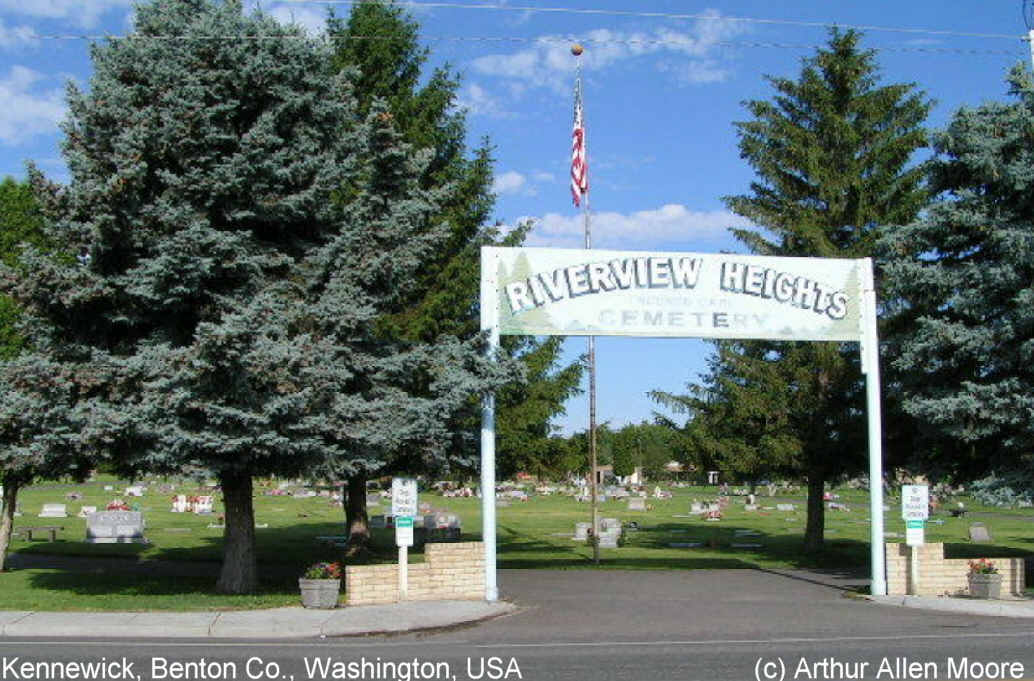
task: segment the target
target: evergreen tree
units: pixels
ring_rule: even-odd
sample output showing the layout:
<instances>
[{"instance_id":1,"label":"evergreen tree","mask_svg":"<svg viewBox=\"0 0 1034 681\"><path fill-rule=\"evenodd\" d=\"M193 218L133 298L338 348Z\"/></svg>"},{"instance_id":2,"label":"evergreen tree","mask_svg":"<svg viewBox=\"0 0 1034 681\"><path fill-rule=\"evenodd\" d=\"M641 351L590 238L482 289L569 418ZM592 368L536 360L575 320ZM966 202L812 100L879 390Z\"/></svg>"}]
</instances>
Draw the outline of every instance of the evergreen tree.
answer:
<instances>
[{"instance_id":1,"label":"evergreen tree","mask_svg":"<svg viewBox=\"0 0 1034 681\"><path fill-rule=\"evenodd\" d=\"M430 52L419 45L419 24L394 3L372 0L355 4L346 20L332 16L327 27L335 48L335 65L351 79L360 115L384 104L405 144L430 153L427 163L418 170L421 190L448 189L437 195L437 218L448 224L448 235L433 252L426 253L416 283L391 313L378 320L382 336L406 338L415 343L434 343L441 335L470 340L479 333L480 246L489 245L520 245L528 226L523 226L502 239L489 223L495 198L491 191L493 153L487 139L471 154L467 154L465 114L454 106L460 78L449 66L434 69L423 85L420 78ZM534 453L533 462L546 463L546 452L557 450L550 442L550 419L563 411L563 402L578 389L582 366L559 367L560 341L537 342L521 338L505 338L502 344L507 356L521 356L530 383L518 382L497 393L498 427L498 458L501 470L515 470L525 464L520 460L509 461L511 453ZM356 459L349 465L346 516L350 545L361 550L370 537L366 507L366 483L368 476L396 471L420 472L418 461L391 457ZM451 466L473 470L478 460L479 403L473 399L449 427L453 435Z\"/></svg>"},{"instance_id":2,"label":"evergreen tree","mask_svg":"<svg viewBox=\"0 0 1034 681\"><path fill-rule=\"evenodd\" d=\"M801 441L793 430L791 420L795 405L790 378L784 372L792 367L789 361L763 361L766 349L762 344L723 342L718 345L716 353L708 360L708 372L702 376L703 384L688 384L689 394L681 395L655 391L650 397L671 411L690 416L682 428L668 422L669 427L680 430L686 450L693 454L689 462L701 470L720 470L725 477L753 482L796 473L794 465L801 451Z\"/></svg>"},{"instance_id":3,"label":"evergreen tree","mask_svg":"<svg viewBox=\"0 0 1034 681\"><path fill-rule=\"evenodd\" d=\"M733 233L754 252L765 255L856 258L872 255L879 226L910 221L925 202L921 168L908 166L915 151L926 144L922 124L932 106L912 84L879 85L874 52L860 49L858 32L833 30L827 47L805 59L798 79L768 77L776 95L770 100L752 100L745 104L753 119L736 123L741 155L758 174L748 194L725 198L730 209L766 230L738 229ZM785 434L767 433L781 444L772 452L757 451L762 442L748 454L741 452L730 459L730 468L741 468L745 457L794 454L789 461L775 460L808 478L808 510L804 549L812 551L823 547L824 518L823 495L825 482L860 466L864 459L862 381L855 359L856 347L842 348L832 344L756 343L725 344L719 370L732 376L714 377L728 387L737 382L736 398L765 409L789 397ZM776 371L762 368L760 363L786 363Z\"/></svg>"},{"instance_id":4,"label":"evergreen tree","mask_svg":"<svg viewBox=\"0 0 1034 681\"><path fill-rule=\"evenodd\" d=\"M18 182L8 176L0 184L0 259L8 268L16 268L22 243L43 246L43 215L28 182ZM16 303L8 296L0 294L0 361L10 359L21 353L25 343L17 328L20 315Z\"/></svg>"},{"instance_id":5,"label":"evergreen tree","mask_svg":"<svg viewBox=\"0 0 1034 681\"><path fill-rule=\"evenodd\" d=\"M191 465L206 466L220 480L227 513L220 591L249 592L257 585L250 476L297 471L318 451L310 417L319 392L305 386L309 367L319 365L319 348L296 339L290 324L291 277L300 258L315 245L348 228L332 197L349 181L355 114L344 83L330 72L330 53L293 27L284 27L262 14L246 15L239 0L156 0L138 6L134 32L91 48L94 71L88 93L71 86L63 150L72 178L67 188L53 187L37 177L38 194L54 219L48 230L54 241L89 251L88 265L53 261L29 251L21 260L35 276L15 289L19 300L38 320L34 345L93 367L89 380L81 379L79 400L88 400L99 447L123 470L178 470ZM355 308L376 304L376 299L358 298Z\"/></svg>"},{"instance_id":6,"label":"evergreen tree","mask_svg":"<svg viewBox=\"0 0 1034 681\"><path fill-rule=\"evenodd\" d=\"M79 397L81 377L76 375L76 367L55 362L37 353L24 352L19 356L5 361L0 372L0 485L3 489L0 522L0 572L4 569L19 491L36 480L69 477L78 480L85 479L97 460L91 445L91 414Z\"/></svg>"},{"instance_id":7,"label":"evergreen tree","mask_svg":"<svg viewBox=\"0 0 1034 681\"><path fill-rule=\"evenodd\" d=\"M369 136L357 152L361 182L351 187L354 197L342 206L348 222L358 228L331 241L305 264L307 306L301 322L307 333L328 343L319 379L337 386L322 409L323 415L318 424L326 465L349 478L349 507L361 498L365 507L365 479L371 473L447 469L451 463L452 423L455 413L472 398L513 378L512 365L484 356L484 339L478 334L464 340L442 335L427 343L384 332L383 316L401 308L420 284L419 268L448 236L448 224L441 220L438 206L451 187L422 189L418 180L429 155L414 153L394 126L393 117L377 102L370 111ZM341 308L355 305L356 291L375 290L379 304L356 312L354 320L342 319ZM363 507L353 530L365 520Z\"/></svg>"},{"instance_id":8,"label":"evergreen tree","mask_svg":"<svg viewBox=\"0 0 1034 681\"><path fill-rule=\"evenodd\" d=\"M22 316L16 303L8 295L0 295L0 441L0 485L3 489L3 514L0 518L0 572L4 568L19 491L39 478L71 476L82 480L88 473L92 463L75 437L83 428L82 415L75 413L76 390L70 378L71 368L58 365L28 348L19 326ZM24 243L52 253L43 236L43 216L29 183L6 178L0 185L0 260L3 264L5 277L10 281L16 281L32 275L19 265L18 256Z\"/></svg>"},{"instance_id":9,"label":"evergreen tree","mask_svg":"<svg viewBox=\"0 0 1034 681\"><path fill-rule=\"evenodd\" d=\"M967 481L996 470L1002 473L1018 472L1032 482L1030 453L1034 450L1034 362L1034 192L1034 142L1034 88L1029 71L1017 65L1007 77L1012 101L959 109L948 126L933 137L937 158L930 165L929 182L938 199L914 224L888 232L884 241L886 296L891 319L889 369L901 389L905 409L923 440L926 466Z\"/></svg>"}]
</instances>

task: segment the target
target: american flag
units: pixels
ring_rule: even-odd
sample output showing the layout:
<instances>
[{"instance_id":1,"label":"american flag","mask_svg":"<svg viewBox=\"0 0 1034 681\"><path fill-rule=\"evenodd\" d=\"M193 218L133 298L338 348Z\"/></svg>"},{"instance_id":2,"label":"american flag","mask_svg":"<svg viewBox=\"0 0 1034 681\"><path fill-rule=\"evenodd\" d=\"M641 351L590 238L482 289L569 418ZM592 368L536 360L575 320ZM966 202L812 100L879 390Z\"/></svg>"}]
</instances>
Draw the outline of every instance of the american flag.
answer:
<instances>
[{"instance_id":1,"label":"american flag","mask_svg":"<svg viewBox=\"0 0 1034 681\"><path fill-rule=\"evenodd\" d=\"M579 79L576 83L572 140L571 175L571 189L574 205L580 206L582 196L588 194L588 171L586 151L585 129L584 125L581 90L581 83Z\"/></svg>"}]
</instances>

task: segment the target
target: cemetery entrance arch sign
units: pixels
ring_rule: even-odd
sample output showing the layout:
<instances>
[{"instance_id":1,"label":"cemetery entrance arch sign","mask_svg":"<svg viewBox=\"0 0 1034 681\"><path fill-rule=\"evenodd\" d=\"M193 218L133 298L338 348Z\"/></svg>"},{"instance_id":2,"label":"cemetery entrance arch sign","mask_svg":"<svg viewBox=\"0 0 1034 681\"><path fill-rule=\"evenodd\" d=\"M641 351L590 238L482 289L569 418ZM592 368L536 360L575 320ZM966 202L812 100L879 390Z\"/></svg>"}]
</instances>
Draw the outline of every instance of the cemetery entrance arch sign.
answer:
<instances>
[{"instance_id":1,"label":"cemetery entrance arch sign","mask_svg":"<svg viewBox=\"0 0 1034 681\"><path fill-rule=\"evenodd\" d=\"M678 337L859 342L863 371L866 376L869 453L872 594L885 595L881 427L875 293L871 260L771 257L746 255L564 249L483 247L481 254L481 329L489 331L490 352L498 348L500 335L568 335ZM496 600L495 417L494 395L485 396L482 411L482 468L481 477L487 601Z\"/></svg>"}]
</instances>

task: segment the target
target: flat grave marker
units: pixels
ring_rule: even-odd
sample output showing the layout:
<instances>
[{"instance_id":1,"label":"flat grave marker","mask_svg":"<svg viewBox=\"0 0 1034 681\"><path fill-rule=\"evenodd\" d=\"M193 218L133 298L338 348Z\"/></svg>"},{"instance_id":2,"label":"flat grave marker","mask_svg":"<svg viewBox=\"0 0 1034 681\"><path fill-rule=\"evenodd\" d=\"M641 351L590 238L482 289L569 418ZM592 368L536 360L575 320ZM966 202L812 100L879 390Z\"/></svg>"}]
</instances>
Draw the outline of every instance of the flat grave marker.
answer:
<instances>
[{"instance_id":1,"label":"flat grave marker","mask_svg":"<svg viewBox=\"0 0 1034 681\"><path fill-rule=\"evenodd\" d=\"M987 527L982 524L975 523L969 527L970 540L975 543L984 543L993 541L992 537Z\"/></svg>"},{"instance_id":2,"label":"flat grave marker","mask_svg":"<svg viewBox=\"0 0 1034 681\"><path fill-rule=\"evenodd\" d=\"M67 518L68 516L65 504L51 503L44 504L38 517L43 518Z\"/></svg>"}]
</instances>

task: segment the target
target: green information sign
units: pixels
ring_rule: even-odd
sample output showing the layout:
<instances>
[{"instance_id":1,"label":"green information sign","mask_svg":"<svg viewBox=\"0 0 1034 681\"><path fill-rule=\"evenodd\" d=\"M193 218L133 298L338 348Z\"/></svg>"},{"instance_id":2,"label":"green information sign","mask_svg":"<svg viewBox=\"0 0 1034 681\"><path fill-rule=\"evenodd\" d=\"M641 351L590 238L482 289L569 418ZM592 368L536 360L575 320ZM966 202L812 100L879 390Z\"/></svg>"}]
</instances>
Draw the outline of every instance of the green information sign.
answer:
<instances>
[{"instance_id":1,"label":"green information sign","mask_svg":"<svg viewBox=\"0 0 1034 681\"><path fill-rule=\"evenodd\" d=\"M923 520L906 520L906 529L924 529L924 524L925 524Z\"/></svg>"},{"instance_id":2,"label":"green information sign","mask_svg":"<svg viewBox=\"0 0 1034 681\"><path fill-rule=\"evenodd\" d=\"M414 516L398 516L395 520L396 527L401 528L412 528L414 525Z\"/></svg>"}]
</instances>

